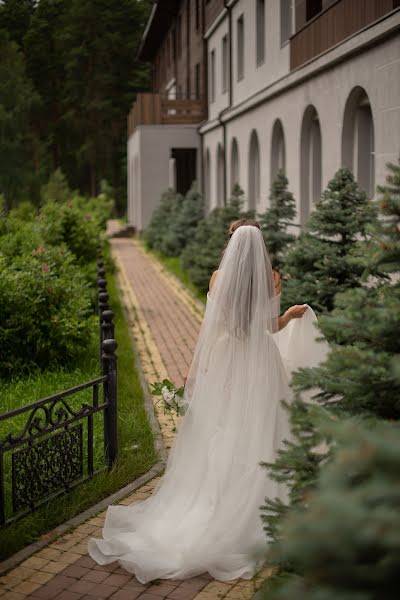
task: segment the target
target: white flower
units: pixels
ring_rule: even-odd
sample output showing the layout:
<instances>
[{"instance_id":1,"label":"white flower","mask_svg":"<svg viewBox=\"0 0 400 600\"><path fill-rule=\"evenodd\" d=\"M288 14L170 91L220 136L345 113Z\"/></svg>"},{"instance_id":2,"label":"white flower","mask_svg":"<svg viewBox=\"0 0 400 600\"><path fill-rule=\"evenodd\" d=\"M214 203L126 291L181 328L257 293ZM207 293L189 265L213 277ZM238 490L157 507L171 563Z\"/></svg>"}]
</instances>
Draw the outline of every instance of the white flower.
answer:
<instances>
[{"instance_id":1,"label":"white flower","mask_svg":"<svg viewBox=\"0 0 400 600\"><path fill-rule=\"evenodd\" d=\"M170 405L171 405L173 401L175 396L175 392L174 391L170 391L165 385L162 389L162 395L164 402L165 402Z\"/></svg>"}]
</instances>

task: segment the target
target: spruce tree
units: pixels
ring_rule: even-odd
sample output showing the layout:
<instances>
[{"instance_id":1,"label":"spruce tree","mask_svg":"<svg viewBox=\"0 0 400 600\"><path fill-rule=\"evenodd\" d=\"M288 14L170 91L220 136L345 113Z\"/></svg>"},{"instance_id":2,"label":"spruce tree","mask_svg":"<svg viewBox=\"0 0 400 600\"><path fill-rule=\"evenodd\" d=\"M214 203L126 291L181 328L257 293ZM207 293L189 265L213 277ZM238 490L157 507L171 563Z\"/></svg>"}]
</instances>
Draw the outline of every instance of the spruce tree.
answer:
<instances>
[{"instance_id":1,"label":"spruce tree","mask_svg":"<svg viewBox=\"0 0 400 600\"><path fill-rule=\"evenodd\" d=\"M315 485L318 478L320 464L326 460L329 450L326 444L327 439L320 430L317 424L322 421L334 418L330 413L305 402L298 396L291 405L285 404L290 416L292 439L289 441L285 439L283 448L278 452L278 456L274 463L260 463L267 468L271 478L280 483L286 483L289 491L288 501L284 502L277 498L265 498L265 503L261 508L263 526L270 544L274 544L281 539L281 527L284 516L288 513L289 508L305 502L310 489Z\"/></svg>"},{"instance_id":2,"label":"spruce tree","mask_svg":"<svg viewBox=\"0 0 400 600\"><path fill-rule=\"evenodd\" d=\"M365 412L385 418L400 419L400 382L396 380L391 364L400 357L400 338L398 334L400 327L400 281L398 277L400 266L400 165L390 165L386 184L377 188L382 197L378 201L381 217L371 229L371 239L364 243L358 242L349 255L355 265L364 269L364 282L360 287L338 295L335 310L329 315L322 316L320 320L321 329L334 344L326 364L316 369L304 369L294 379L299 390L316 387L320 389L318 400L327 406L354 414Z\"/></svg>"},{"instance_id":3,"label":"spruce tree","mask_svg":"<svg viewBox=\"0 0 400 600\"><path fill-rule=\"evenodd\" d=\"M272 263L274 269L280 270L282 266L284 254L295 239L295 235L288 232L288 228L294 225L293 222L296 216L296 204L293 195L288 189L288 180L283 171L280 170L272 184L271 190L269 198L270 204L269 208L263 213L259 215L259 220L261 228Z\"/></svg>"},{"instance_id":4,"label":"spruce tree","mask_svg":"<svg viewBox=\"0 0 400 600\"><path fill-rule=\"evenodd\" d=\"M340 168L329 183L320 200L316 205L306 225L305 231L301 234L287 255L283 268L284 282L282 297L285 307L293 304L308 303L317 311L332 310L334 305L334 297L339 292L359 286L363 269L360 264L349 259L350 251L358 239L367 239L367 228L376 218L376 210L372 203L368 201L366 194L359 187L350 171L346 168Z\"/></svg>"},{"instance_id":5,"label":"spruce tree","mask_svg":"<svg viewBox=\"0 0 400 600\"><path fill-rule=\"evenodd\" d=\"M204 203L203 198L197 188L195 183L186 194L176 214L169 221L167 230L163 240L164 253L170 256L179 256L188 243L193 239L197 228L200 222L204 217Z\"/></svg>"},{"instance_id":6,"label":"spruce tree","mask_svg":"<svg viewBox=\"0 0 400 600\"><path fill-rule=\"evenodd\" d=\"M172 224L175 218L178 213L183 201L183 197L170 188L162 194L160 203L153 212L151 220L149 224L143 232L143 237L149 248L162 252L164 252L165 248L164 240L169 228Z\"/></svg>"},{"instance_id":7,"label":"spruce tree","mask_svg":"<svg viewBox=\"0 0 400 600\"><path fill-rule=\"evenodd\" d=\"M352 420L329 425L329 433L335 440L337 448L334 459L322 470L316 490L308 496L306 510L295 509L284 521L280 543L274 548L276 560L283 564L291 564L296 572L274 594L266 596L270 600L394 600L398 598L398 574L400 570L400 438L398 425L381 421L362 424Z\"/></svg>"},{"instance_id":8,"label":"spruce tree","mask_svg":"<svg viewBox=\"0 0 400 600\"><path fill-rule=\"evenodd\" d=\"M7 208L14 207L18 200L28 197L35 182L34 166L32 162L29 150L32 142L29 122L31 112L37 101L37 97L26 74L23 56L19 48L15 42L10 40L6 31L0 29L0 166L0 194L4 195Z\"/></svg>"},{"instance_id":9,"label":"spruce tree","mask_svg":"<svg viewBox=\"0 0 400 600\"><path fill-rule=\"evenodd\" d=\"M193 239L186 247L182 254L182 268L187 271L191 280L201 291L206 292L208 289L209 281L213 271L217 269L225 246L228 240L228 235L229 227L232 221L242 218L250 218L254 216L253 211L243 212L244 194L240 187L236 184L232 192L232 196L227 205L222 208L216 208L208 214L206 218L200 222Z\"/></svg>"},{"instance_id":10,"label":"spruce tree","mask_svg":"<svg viewBox=\"0 0 400 600\"><path fill-rule=\"evenodd\" d=\"M340 439L335 433L329 441L326 432L333 429L320 423L341 422L350 416L377 424L383 420L397 421L400 416L400 343L398 334L400 327L400 282L398 275L400 264L400 166L388 165L390 171L386 185L378 187L381 197L378 203L381 213L380 218L370 229L371 238L365 242L357 242L349 254L349 261L353 260L364 272L358 288L339 294L335 301L336 309L320 318L320 327L332 342L330 352L325 363L316 368L302 369L293 376L292 384L298 399L289 407L292 424L293 439L280 453L277 461L268 467L270 475L275 480L288 483L289 499L287 504L271 500L266 501L263 511L264 527L275 544L285 539L284 522L296 507L299 523L302 519L301 510L307 514L310 495L315 488L323 471L321 464L331 461L340 445ZM320 415L320 407L302 401L301 395L314 389L314 400L323 405L323 420ZM286 567L288 563L295 569L292 555L288 552L280 555L277 560Z\"/></svg>"}]
</instances>

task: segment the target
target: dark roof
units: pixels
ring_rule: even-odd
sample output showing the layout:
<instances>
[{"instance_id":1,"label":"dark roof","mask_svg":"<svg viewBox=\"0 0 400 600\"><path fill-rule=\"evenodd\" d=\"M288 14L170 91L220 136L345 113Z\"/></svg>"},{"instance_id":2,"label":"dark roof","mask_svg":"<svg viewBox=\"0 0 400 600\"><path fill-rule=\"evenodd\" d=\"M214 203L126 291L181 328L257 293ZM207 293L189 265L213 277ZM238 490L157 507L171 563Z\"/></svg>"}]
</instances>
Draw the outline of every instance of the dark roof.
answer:
<instances>
[{"instance_id":1,"label":"dark roof","mask_svg":"<svg viewBox=\"0 0 400 600\"><path fill-rule=\"evenodd\" d=\"M138 57L144 61L151 61L154 57L158 49L177 14L181 0L155 0L141 42L138 53Z\"/></svg>"}]
</instances>

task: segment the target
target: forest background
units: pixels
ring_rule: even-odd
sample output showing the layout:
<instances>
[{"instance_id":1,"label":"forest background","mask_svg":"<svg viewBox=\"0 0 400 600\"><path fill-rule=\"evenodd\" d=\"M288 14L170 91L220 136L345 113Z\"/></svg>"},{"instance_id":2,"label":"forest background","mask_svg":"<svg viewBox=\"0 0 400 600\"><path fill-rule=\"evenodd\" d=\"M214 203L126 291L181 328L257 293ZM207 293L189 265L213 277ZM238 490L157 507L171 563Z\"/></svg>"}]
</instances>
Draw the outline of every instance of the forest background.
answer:
<instances>
[{"instance_id":1,"label":"forest background","mask_svg":"<svg viewBox=\"0 0 400 600\"><path fill-rule=\"evenodd\" d=\"M83 195L94 197L99 193L101 180L106 179L113 189L118 212L124 212L126 201L126 117L137 93L148 87L148 66L138 61L137 52L150 9L151 0L108 0L104 2L87 0L2 0L0 6L0 192L4 196L7 209L25 199L39 204L41 187L55 170L61 169L67 179L69 186Z\"/></svg>"}]
</instances>

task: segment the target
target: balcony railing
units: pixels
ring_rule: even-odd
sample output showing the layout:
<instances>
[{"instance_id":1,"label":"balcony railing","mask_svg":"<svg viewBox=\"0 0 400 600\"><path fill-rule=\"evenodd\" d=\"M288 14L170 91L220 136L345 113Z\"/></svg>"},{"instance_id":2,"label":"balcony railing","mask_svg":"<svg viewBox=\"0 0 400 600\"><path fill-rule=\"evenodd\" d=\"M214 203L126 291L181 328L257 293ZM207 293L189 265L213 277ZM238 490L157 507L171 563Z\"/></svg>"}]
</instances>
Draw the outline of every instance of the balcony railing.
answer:
<instances>
[{"instance_id":1,"label":"balcony railing","mask_svg":"<svg viewBox=\"0 0 400 600\"><path fill-rule=\"evenodd\" d=\"M203 121L206 117L205 102L201 99L172 99L160 94L146 93L140 93L137 97L128 117L128 137L132 134L139 125L180 124L194 124Z\"/></svg>"},{"instance_id":2,"label":"balcony railing","mask_svg":"<svg viewBox=\"0 0 400 600\"><path fill-rule=\"evenodd\" d=\"M344 40L361 29L393 10L398 3L394 0L365 0L361 1L339 0L330 6L310 21L290 38L290 65L291 71Z\"/></svg>"}]
</instances>

